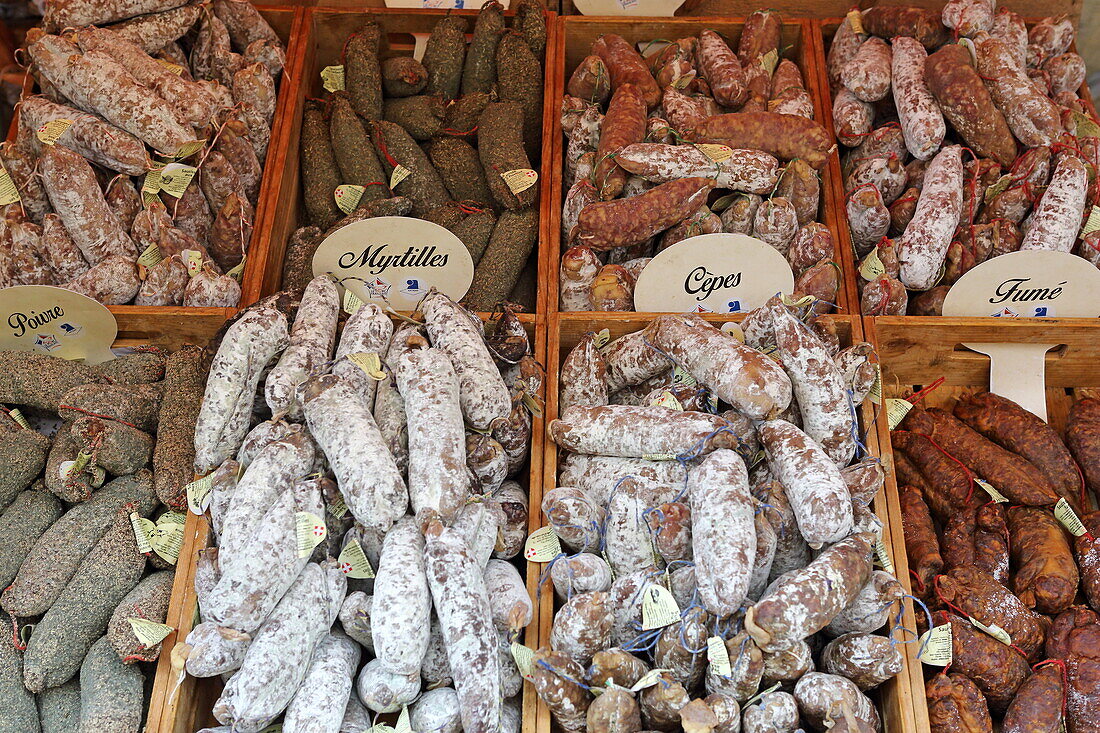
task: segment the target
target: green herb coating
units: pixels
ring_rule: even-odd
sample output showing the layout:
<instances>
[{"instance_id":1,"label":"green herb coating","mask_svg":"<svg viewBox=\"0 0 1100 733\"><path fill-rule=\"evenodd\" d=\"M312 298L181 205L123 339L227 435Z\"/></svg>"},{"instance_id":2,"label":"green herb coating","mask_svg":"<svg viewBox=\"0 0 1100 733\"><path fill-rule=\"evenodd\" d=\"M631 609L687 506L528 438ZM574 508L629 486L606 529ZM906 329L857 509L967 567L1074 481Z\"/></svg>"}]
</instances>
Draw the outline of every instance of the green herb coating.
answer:
<instances>
[{"instance_id":1,"label":"green herb coating","mask_svg":"<svg viewBox=\"0 0 1100 733\"><path fill-rule=\"evenodd\" d=\"M496 222L496 217L492 209L487 207L471 213L451 230L464 243L470 252L473 263L476 267L483 255L492 235Z\"/></svg>"},{"instance_id":2,"label":"green herb coating","mask_svg":"<svg viewBox=\"0 0 1100 733\"><path fill-rule=\"evenodd\" d=\"M422 63L409 56L396 56L383 60L381 69L383 89L387 97L403 97L416 95L421 93L427 85L428 74Z\"/></svg>"},{"instance_id":3,"label":"green herb coating","mask_svg":"<svg viewBox=\"0 0 1100 733\"><path fill-rule=\"evenodd\" d=\"M463 300L465 307L474 311L492 311L500 301L508 297L518 281L522 271L537 241L539 218L537 209L526 209L519 211L506 211L501 214L487 248L475 269L472 286Z\"/></svg>"},{"instance_id":4,"label":"green herb coating","mask_svg":"<svg viewBox=\"0 0 1100 733\"><path fill-rule=\"evenodd\" d=\"M325 228L330 226L343 215L334 200L334 191L342 182L332 147L327 124L320 106L315 102L307 101L302 124L300 147L303 197L309 221L312 225Z\"/></svg>"},{"instance_id":5,"label":"green herb coating","mask_svg":"<svg viewBox=\"0 0 1100 733\"><path fill-rule=\"evenodd\" d=\"M463 95L474 93L484 93L491 92L496 80L496 50L501 37L505 30L504 7L495 1L482 6L477 17L472 38L468 48L462 76L461 91Z\"/></svg>"},{"instance_id":6,"label":"green herb coating","mask_svg":"<svg viewBox=\"0 0 1100 733\"><path fill-rule=\"evenodd\" d=\"M344 184L364 186L361 202L388 198L390 194L383 169L375 153L368 134L362 122L349 102L347 94L337 92L333 97L329 127L332 149Z\"/></svg>"},{"instance_id":7,"label":"green herb coating","mask_svg":"<svg viewBox=\"0 0 1100 733\"><path fill-rule=\"evenodd\" d=\"M389 121L376 121L372 127L372 140L389 175L398 164L410 171L409 175L393 189L395 195L407 197L413 201L413 216L421 217L430 209L448 202L450 198L439 175L424 152L402 127Z\"/></svg>"},{"instance_id":8,"label":"green herb coating","mask_svg":"<svg viewBox=\"0 0 1100 733\"><path fill-rule=\"evenodd\" d=\"M465 18L451 15L445 17L438 21L429 38L422 62L428 73L427 93L441 96L448 101L458 97L462 78L466 44L465 34L467 26Z\"/></svg>"},{"instance_id":9,"label":"green herb coating","mask_svg":"<svg viewBox=\"0 0 1100 733\"><path fill-rule=\"evenodd\" d=\"M183 509L186 505L185 487L191 481L195 454L194 447L195 426L205 389L206 374L202 364L202 349L192 345L186 345L169 356L166 365L163 395L159 415L159 423L153 455L154 487L161 502L175 509Z\"/></svg>"},{"instance_id":10,"label":"green herb coating","mask_svg":"<svg viewBox=\"0 0 1100 733\"><path fill-rule=\"evenodd\" d=\"M519 103L523 111L523 138L529 157L535 161L539 160L541 133L543 93L543 73L541 61L531 50L520 34L513 32L503 36L497 50L497 85L500 99Z\"/></svg>"},{"instance_id":11,"label":"green herb coating","mask_svg":"<svg viewBox=\"0 0 1100 733\"><path fill-rule=\"evenodd\" d=\"M283 273L280 287L285 290L298 289L303 289L314 276L312 270L312 260L317 248L323 239L323 231L316 227L311 226L299 228L295 231L288 242L284 256Z\"/></svg>"},{"instance_id":12,"label":"green herb coating","mask_svg":"<svg viewBox=\"0 0 1100 733\"><path fill-rule=\"evenodd\" d=\"M0 640L0 733L36 733L40 731L39 715L33 694L23 686L23 652L16 648L12 639L12 634L9 629Z\"/></svg>"},{"instance_id":13,"label":"green herb coating","mask_svg":"<svg viewBox=\"0 0 1100 733\"><path fill-rule=\"evenodd\" d=\"M405 129L413 139L421 141L427 140L439 134L442 129L445 110L445 105L442 97L430 95L419 95L385 100L383 116L386 120L399 125Z\"/></svg>"},{"instance_id":14,"label":"green herb coating","mask_svg":"<svg viewBox=\"0 0 1100 733\"><path fill-rule=\"evenodd\" d=\"M494 200L487 183L485 173L477 150L461 138L451 137L444 137L433 140L428 147L428 154L433 165L439 173L450 195L457 201L475 202L484 205L491 205Z\"/></svg>"},{"instance_id":15,"label":"green herb coating","mask_svg":"<svg viewBox=\"0 0 1100 733\"><path fill-rule=\"evenodd\" d=\"M345 55L345 86L352 106L357 113L369 120L380 119L382 111L382 77L379 62L379 48L382 32L381 25L368 21L361 30L351 36L346 44Z\"/></svg>"},{"instance_id":16,"label":"green herb coating","mask_svg":"<svg viewBox=\"0 0 1100 733\"><path fill-rule=\"evenodd\" d=\"M30 406L49 412L56 411L63 395L71 388L83 384L105 382L97 368L75 362L26 351L0 351L0 373L4 377L0 382L0 403Z\"/></svg>"},{"instance_id":17,"label":"green herb coating","mask_svg":"<svg viewBox=\"0 0 1100 733\"><path fill-rule=\"evenodd\" d=\"M507 171L533 168L524 149L522 134L523 111L517 102L495 102L487 106L479 121L479 155L484 169L489 189L498 205L506 209L515 210L532 206L537 199L538 185L531 186L517 195L511 191L502 176Z\"/></svg>"}]
</instances>

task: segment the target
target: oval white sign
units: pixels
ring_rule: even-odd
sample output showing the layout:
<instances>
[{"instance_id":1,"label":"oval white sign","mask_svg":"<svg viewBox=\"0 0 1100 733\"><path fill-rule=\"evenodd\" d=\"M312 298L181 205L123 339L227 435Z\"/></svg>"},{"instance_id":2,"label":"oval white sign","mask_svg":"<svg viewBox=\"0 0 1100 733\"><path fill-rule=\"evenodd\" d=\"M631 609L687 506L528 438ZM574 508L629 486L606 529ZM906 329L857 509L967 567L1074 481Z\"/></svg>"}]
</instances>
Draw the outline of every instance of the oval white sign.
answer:
<instances>
[{"instance_id":1,"label":"oval white sign","mask_svg":"<svg viewBox=\"0 0 1100 733\"><path fill-rule=\"evenodd\" d=\"M96 364L116 358L109 350L117 335L117 321L107 307L92 299L72 291L56 287L35 285L31 286L14 286L0 290L0 306L4 327L0 336L0 349L33 351L71 360L81 360L89 364Z\"/></svg>"},{"instance_id":2,"label":"oval white sign","mask_svg":"<svg viewBox=\"0 0 1100 733\"><path fill-rule=\"evenodd\" d=\"M953 285L944 299L943 315L954 316L1031 317L1095 317L1100 314L1100 301L1096 297L1100 289L1100 270L1083 258L1064 252L1029 250L1009 253L990 259L967 272Z\"/></svg>"},{"instance_id":3,"label":"oval white sign","mask_svg":"<svg viewBox=\"0 0 1100 733\"><path fill-rule=\"evenodd\" d=\"M376 217L352 223L336 231L321 243L313 257L313 271L315 275L330 273L344 286L363 301L388 305L395 310L413 310L424 295L433 287L457 302L465 295L472 282L474 266L468 249L452 232L434 223L409 217Z\"/></svg>"},{"instance_id":4,"label":"oval white sign","mask_svg":"<svg viewBox=\"0 0 1100 733\"><path fill-rule=\"evenodd\" d=\"M778 293L791 294L794 287L794 275L785 257L763 241L743 234L717 233L690 237L657 254L639 275L634 292L635 310L639 312L704 312L727 313L747 311L759 306Z\"/></svg>"}]
</instances>

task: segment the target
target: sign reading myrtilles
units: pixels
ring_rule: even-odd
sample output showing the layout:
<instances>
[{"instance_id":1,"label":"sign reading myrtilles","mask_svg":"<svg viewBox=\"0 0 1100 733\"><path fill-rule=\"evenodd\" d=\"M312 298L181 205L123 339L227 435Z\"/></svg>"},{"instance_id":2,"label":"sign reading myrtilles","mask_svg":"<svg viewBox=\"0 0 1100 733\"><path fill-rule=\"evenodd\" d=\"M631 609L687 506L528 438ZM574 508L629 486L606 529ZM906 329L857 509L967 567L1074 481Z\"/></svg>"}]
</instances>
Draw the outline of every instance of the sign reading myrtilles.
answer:
<instances>
[{"instance_id":1,"label":"sign reading myrtilles","mask_svg":"<svg viewBox=\"0 0 1100 733\"><path fill-rule=\"evenodd\" d=\"M406 217L378 217L352 223L336 231L321 243L313 257L313 270L316 275L331 273L341 285L365 302L374 302L400 310L412 310L424 295L433 287L457 301L464 296L472 283L473 263L467 247L447 229L427 221Z\"/></svg>"}]
</instances>

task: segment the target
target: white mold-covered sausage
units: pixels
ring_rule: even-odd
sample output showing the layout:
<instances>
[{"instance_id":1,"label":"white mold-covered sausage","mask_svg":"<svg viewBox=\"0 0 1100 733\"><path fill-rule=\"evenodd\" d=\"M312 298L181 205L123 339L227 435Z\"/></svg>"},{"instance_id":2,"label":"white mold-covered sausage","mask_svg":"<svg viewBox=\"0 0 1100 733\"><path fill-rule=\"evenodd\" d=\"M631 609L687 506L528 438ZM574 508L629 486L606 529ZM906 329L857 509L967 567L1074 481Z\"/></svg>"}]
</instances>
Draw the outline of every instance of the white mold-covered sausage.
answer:
<instances>
[{"instance_id":1,"label":"white mold-covered sausage","mask_svg":"<svg viewBox=\"0 0 1100 733\"><path fill-rule=\"evenodd\" d=\"M424 541L414 518L406 517L397 522L386 535L376 576L371 614L371 629L376 657L386 671L402 675L418 674L429 642L431 602L424 562Z\"/></svg>"},{"instance_id":2,"label":"white mold-covered sausage","mask_svg":"<svg viewBox=\"0 0 1100 733\"><path fill-rule=\"evenodd\" d=\"M562 448L579 453L628 457L662 456L672 458L698 447L703 453L721 447L732 448L737 446L737 436L724 432L716 432L727 425L725 420L717 416L696 412L674 412L662 407L637 407L621 405L608 405L595 407L574 406L562 414L562 418L552 421L548 429L553 440Z\"/></svg>"},{"instance_id":3,"label":"white mold-covered sausage","mask_svg":"<svg viewBox=\"0 0 1100 733\"><path fill-rule=\"evenodd\" d=\"M942 149L932 160L925 173L923 185L912 220L908 224L903 235L895 244L900 265L900 280L911 290L926 290L934 286L946 257L947 249L962 214L963 170L960 146L954 145Z\"/></svg>"},{"instance_id":4,"label":"white mold-covered sausage","mask_svg":"<svg viewBox=\"0 0 1100 733\"><path fill-rule=\"evenodd\" d=\"M1031 223L1023 239L1021 250L1046 250L1070 252L1076 241L1086 200L1088 177L1086 166L1078 157L1067 155L1062 158L1051 177L1050 183L1038 203L1030 219Z\"/></svg>"},{"instance_id":5,"label":"white mold-covered sausage","mask_svg":"<svg viewBox=\"0 0 1100 733\"><path fill-rule=\"evenodd\" d=\"M332 629L318 644L304 679L289 703L283 723L283 730L287 733L305 733L309 731L338 731L352 692L355 672L359 663L361 652L359 645L343 633Z\"/></svg>"},{"instance_id":6,"label":"white mold-covered sausage","mask_svg":"<svg viewBox=\"0 0 1100 733\"><path fill-rule=\"evenodd\" d=\"M295 391L298 385L308 377L315 368L329 360L335 338L337 321L340 310L340 299L335 285L326 274L314 278L307 286L290 333L290 343L265 380L265 395L268 406L277 417L284 414L295 420L301 420L301 407L295 399Z\"/></svg>"},{"instance_id":7,"label":"white mold-covered sausage","mask_svg":"<svg viewBox=\"0 0 1100 733\"><path fill-rule=\"evenodd\" d=\"M892 81L893 95L907 150L915 157L921 160L928 160L939 150L946 132L946 127L942 113L930 91L924 77L924 69L927 52L922 44L913 37L899 36L892 40Z\"/></svg>"},{"instance_id":8,"label":"white mold-covered sausage","mask_svg":"<svg viewBox=\"0 0 1100 733\"><path fill-rule=\"evenodd\" d=\"M354 390L363 395L367 405L373 405L378 380L368 376L364 370L347 357L356 354L374 353L384 357L393 334L393 323L376 303L368 303L363 305L348 318L340 337L335 354L332 372L351 384Z\"/></svg>"}]
</instances>

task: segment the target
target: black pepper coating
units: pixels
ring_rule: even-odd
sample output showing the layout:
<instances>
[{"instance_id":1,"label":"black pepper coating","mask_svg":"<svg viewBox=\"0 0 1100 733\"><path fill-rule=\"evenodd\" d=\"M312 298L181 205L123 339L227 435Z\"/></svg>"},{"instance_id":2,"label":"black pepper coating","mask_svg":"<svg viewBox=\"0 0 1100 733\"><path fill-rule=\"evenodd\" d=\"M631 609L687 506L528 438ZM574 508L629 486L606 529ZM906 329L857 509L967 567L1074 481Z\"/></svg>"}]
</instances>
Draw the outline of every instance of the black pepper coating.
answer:
<instances>
[{"instance_id":1,"label":"black pepper coating","mask_svg":"<svg viewBox=\"0 0 1100 733\"><path fill-rule=\"evenodd\" d=\"M316 102L306 101L300 142L302 193L310 225L328 228L341 217L342 213L335 203L334 194L336 187L342 184L340 173L331 144L328 126L320 105Z\"/></svg>"},{"instance_id":2,"label":"black pepper coating","mask_svg":"<svg viewBox=\"0 0 1100 733\"><path fill-rule=\"evenodd\" d=\"M382 76L379 61L379 50L382 34L382 28L378 23L368 22L356 33L349 38L345 50L345 85L352 106L356 112L368 120L380 119L382 112Z\"/></svg>"},{"instance_id":3,"label":"black pepper coating","mask_svg":"<svg viewBox=\"0 0 1100 733\"><path fill-rule=\"evenodd\" d=\"M422 63L428 72L427 94L441 95L447 102L459 96L466 50L466 42L465 35L467 27L466 20L459 16L450 15L438 21L428 40Z\"/></svg>"},{"instance_id":4,"label":"black pepper coating","mask_svg":"<svg viewBox=\"0 0 1100 733\"><path fill-rule=\"evenodd\" d=\"M496 80L496 52L499 41L505 30L504 9L499 2L491 2L482 6L477 17L472 38L467 53L462 76L461 91L463 95L472 93L491 92Z\"/></svg>"},{"instance_id":5,"label":"black pepper coating","mask_svg":"<svg viewBox=\"0 0 1100 733\"><path fill-rule=\"evenodd\" d=\"M474 311L493 311L498 303L508 297L517 283L537 240L539 221L538 210L533 208L519 211L506 211L501 214L487 248L474 272L473 282L463 301L465 307Z\"/></svg>"}]
</instances>

